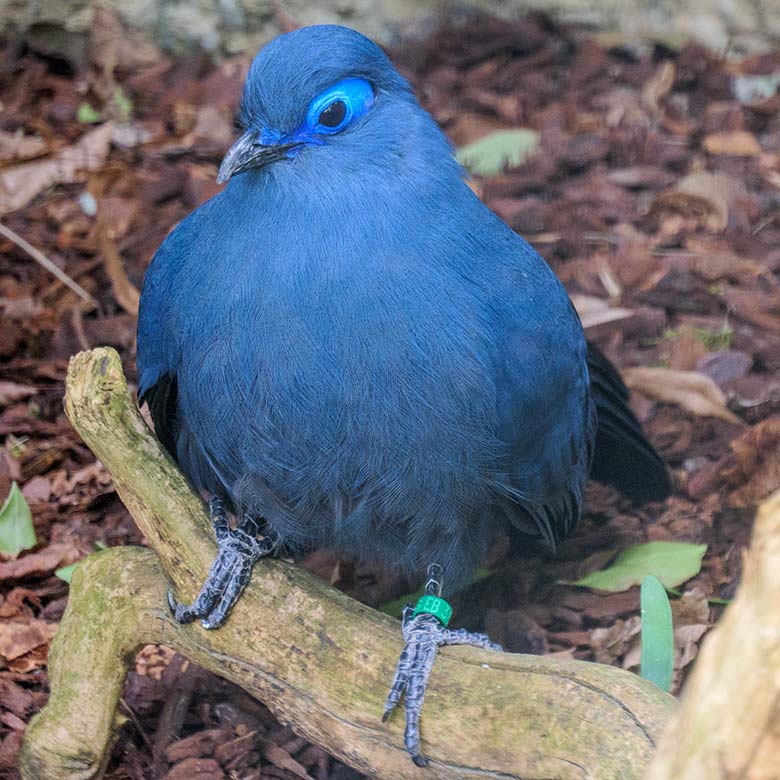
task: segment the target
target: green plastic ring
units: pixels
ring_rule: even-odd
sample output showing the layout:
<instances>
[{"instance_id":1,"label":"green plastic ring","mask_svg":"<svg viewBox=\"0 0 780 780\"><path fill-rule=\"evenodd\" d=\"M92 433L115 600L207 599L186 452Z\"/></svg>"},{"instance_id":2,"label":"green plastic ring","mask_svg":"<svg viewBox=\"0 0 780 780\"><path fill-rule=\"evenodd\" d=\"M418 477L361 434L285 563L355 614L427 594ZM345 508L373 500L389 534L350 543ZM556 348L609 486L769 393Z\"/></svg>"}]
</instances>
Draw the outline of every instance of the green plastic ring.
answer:
<instances>
[{"instance_id":1,"label":"green plastic ring","mask_svg":"<svg viewBox=\"0 0 780 780\"><path fill-rule=\"evenodd\" d=\"M418 601L413 613L413 617L423 613L430 614L439 620L445 628L447 626L451 618L453 610L447 601L439 597L431 595L423 595Z\"/></svg>"}]
</instances>

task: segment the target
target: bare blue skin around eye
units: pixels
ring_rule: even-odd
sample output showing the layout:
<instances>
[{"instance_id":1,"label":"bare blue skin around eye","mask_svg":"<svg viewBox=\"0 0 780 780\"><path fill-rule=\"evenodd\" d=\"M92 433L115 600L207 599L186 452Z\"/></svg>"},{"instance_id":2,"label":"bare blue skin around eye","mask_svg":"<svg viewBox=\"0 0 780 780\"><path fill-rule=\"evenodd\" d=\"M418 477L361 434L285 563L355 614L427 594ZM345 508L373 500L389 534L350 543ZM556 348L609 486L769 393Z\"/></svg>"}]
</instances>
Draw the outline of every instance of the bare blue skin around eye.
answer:
<instances>
[{"instance_id":1,"label":"bare blue skin around eye","mask_svg":"<svg viewBox=\"0 0 780 780\"><path fill-rule=\"evenodd\" d=\"M274 129L264 128L260 131L259 138L261 145L273 145L289 143L322 145L325 141L325 137L341 132L366 113L375 100L374 90L370 83L362 79L350 78L336 83L315 97L309 105L305 121L291 133L286 134ZM320 124L318 120L323 111L338 99L346 105L346 112L343 121L335 127L328 127ZM299 149L291 149L288 153L288 157L293 157Z\"/></svg>"},{"instance_id":2,"label":"bare blue skin around eye","mask_svg":"<svg viewBox=\"0 0 780 780\"><path fill-rule=\"evenodd\" d=\"M375 97L373 88L366 80L355 78L351 78L339 82L329 88L313 99L308 108L305 126L310 132L328 134L339 132L365 113L374 101ZM327 127L319 124L319 117L326 108L337 100L341 100L346 105L346 114L343 121L335 127Z\"/></svg>"}]
</instances>

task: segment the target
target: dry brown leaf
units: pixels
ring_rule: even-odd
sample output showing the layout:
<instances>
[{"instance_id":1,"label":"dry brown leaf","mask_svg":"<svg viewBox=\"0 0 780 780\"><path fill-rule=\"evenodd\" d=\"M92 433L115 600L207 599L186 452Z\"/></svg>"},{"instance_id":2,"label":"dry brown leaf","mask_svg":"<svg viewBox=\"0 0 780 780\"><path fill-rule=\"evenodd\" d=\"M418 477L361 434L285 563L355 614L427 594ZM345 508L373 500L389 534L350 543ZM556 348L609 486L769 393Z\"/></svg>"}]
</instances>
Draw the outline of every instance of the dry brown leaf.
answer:
<instances>
[{"instance_id":1,"label":"dry brown leaf","mask_svg":"<svg viewBox=\"0 0 780 780\"><path fill-rule=\"evenodd\" d=\"M140 299L140 293L130 280L125 271L123 261L115 242L110 235L106 222L99 215L96 230L96 240L102 256L106 272L111 282L114 297L123 309L132 315L137 316Z\"/></svg>"},{"instance_id":2,"label":"dry brown leaf","mask_svg":"<svg viewBox=\"0 0 780 780\"><path fill-rule=\"evenodd\" d=\"M61 566L70 564L80 559L82 555L73 545L65 543L55 543L49 545L40 551L20 557L15 560L0 563L0 581L10 579L19 579L31 576L41 576L49 573Z\"/></svg>"},{"instance_id":3,"label":"dry brown leaf","mask_svg":"<svg viewBox=\"0 0 780 780\"><path fill-rule=\"evenodd\" d=\"M11 620L0 622L0 655L8 662L24 655L38 647L49 643L57 631L57 623L48 623L42 620L33 619L25 621Z\"/></svg>"},{"instance_id":4,"label":"dry brown leaf","mask_svg":"<svg viewBox=\"0 0 780 780\"><path fill-rule=\"evenodd\" d=\"M29 385L24 385L9 381L0 380L0 408L4 407L16 402L27 398L37 393L37 388Z\"/></svg>"},{"instance_id":5,"label":"dry brown leaf","mask_svg":"<svg viewBox=\"0 0 780 780\"><path fill-rule=\"evenodd\" d=\"M780 332L780 293L776 290L769 292L753 289L738 288L732 287L723 292L723 298L739 317L759 327L772 332Z\"/></svg>"},{"instance_id":6,"label":"dry brown leaf","mask_svg":"<svg viewBox=\"0 0 780 780\"><path fill-rule=\"evenodd\" d=\"M612 307L608 301L597 297L579 294L572 294L571 299L585 329L610 322L625 319L636 313L632 310L618 307Z\"/></svg>"},{"instance_id":7,"label":"dry brown leaf","mask_svg":"<svg viewBox=\"0 0 780 780\"><path fill-rule=\"evenodd\" d=\"M38 157L47 151L47 145L45 141L37 136L28 136L18 132L13 133L0 131L0 162L7 162L27 160Z\"/></svg>"},{"instance_id":8,"label":"dry brown leaf","mask_svg":"<svg viewBox=\"0 0 780 780\"><path fill-rule=\"evenodd\" d=\"M713 417L727 421L735 425L744 426L743 422L726 407L726 400L723 393L709 376L692 371L681 371L658 367L635 367L622 370L623 377L628 388L660 402L675 404L698 416Z\"/></svg>"},{"instance_id":9,"label":"dry brown leaf","mask_svg":"<svg viewBox=\"0 0 780 780\"><path fill-rule=\"evenodd\" d=\"M709 628L709 624L688 624L674 627L673 636L674 634L675 658L674 664L675 678L689 664L695 659L698 653L699 642Z\"/></svg>"},{"instance_id":10,"label":"dry brown leaf","mask_svg":"<svg viewBox=\"0 0 780 780\"><path fill-rule=\"evenodd\" d=\"M4 599L0 595L0 618L14 618L18 617L29 618L33 618L32 606L39 610L42 608L40 599L33 590L21 587L14 587Z\"/></svg>"},{"instance_id":11,"label":"dry brown leaf","mask_svg":"<svg viewBox=\"0 0 780 780\"><path fill-rule=\"evenodd\" d=\"M651 212L658 213L664 211L677 212L700 219L711 232L721 232L728 224L730 211L735 203L746 196L744 185L736 178L727 174L699 171L688 174L673 187L658 195L652 205Z\"/></svg>"},{"instance_id":12,"label":"dry brown leaf","mask_svg":"<svg viewBox=\"0 0 780 780\"><path fill-rule=\"evenodd\" d=\"M755 136L747 131L733 131L727 132L709 133L702 142L705 150L711 154L749 157L758 156L763 152Z\"/></svg>"},{"instance_id":13,"label":"dry brown leaf","mask_svg":"<svg viewBox=\"0 0 780 780\"><path fill-rule=\"evenodd\" d=\"M675 65L671 60L666 60L659 65L656 71L645 83L642 89L642 99L652 110L657 111L659 107L659 103L671 90L674 84L677 70Z\"/></svg>"},{"instance_id":14,"label":"dry brown leaf","mask_svg":"<svg viewBox=\"0 0 780 780\"><path fill-rule=\"evenodd\" d=\"M721 472L721 477L732 490L728 500L729 505L736 508L753 507L780 487L780 418L775 417L763 421L753 426L737 439L731 442L733 464Z\"/></svg>"},{"instance_id":15,"label":"dry brown leaf","mask_svg":"<svg viewBox=\"0 0 780 780\"><path fill-rule=\"evenodd\" d=\"M51 495L51 485L47 477L41 475L37 475L28 480L24 485L22 489L22 493L26 500L31 503L48 501Z\"/></svg>"},{"instance_id":16,"label":"dry brown leaf","mask_svg":"<svg viewBox=\"0 0 780 780\"><path fill-rule=\"evenodd\" d=\"M634 647L638 645L641 628L641 620L638 615L625 620L618 620L611 626L607 628L598 628L593 630L590 635L590 643L594 652L595 660L600 663L612 664L622 657L629 655ZM630 667L624 664L625 669Z\"/></svg>"},{"instance_id":17,"label":"dry brown leaf","mask_svg":"<svg viewBox=\"0 0 780 780\"><path fill-rule=\"evenodd\" d=\"M15 659L8 661L7 665L10 671L22 674L27 674L32 671L46 667L49 648L48 642L35 648L29 652Z\"/></svg>"},{"instance_id":18,"label":"dry brown leaf","mask_svg":"<svg viewBox=\"0 0 780 780\"><path fill-rule=\"evenodd\" d=\"M705 624L709 622L710 608L706 595L700 587L694 587L685 592L681 598L671 601L671 607L673 618L673 622L675 626L699 624Z\"/></svg>"},{"instance_id":19,"label":"dry brown leaf","mask_svg":"<svg viewBox=\"0 0 780 780\"><path fill-rule=\"evenodd\" d=\"M108 122L88 132L74 145L66 148L53 155L35 161L13 166L0 170L0 215L22 208L48 187L58 184L76 182L81 171L95 170L103 165L108 154L113 128L112 123Z\"/></svg>"}]
</instances>

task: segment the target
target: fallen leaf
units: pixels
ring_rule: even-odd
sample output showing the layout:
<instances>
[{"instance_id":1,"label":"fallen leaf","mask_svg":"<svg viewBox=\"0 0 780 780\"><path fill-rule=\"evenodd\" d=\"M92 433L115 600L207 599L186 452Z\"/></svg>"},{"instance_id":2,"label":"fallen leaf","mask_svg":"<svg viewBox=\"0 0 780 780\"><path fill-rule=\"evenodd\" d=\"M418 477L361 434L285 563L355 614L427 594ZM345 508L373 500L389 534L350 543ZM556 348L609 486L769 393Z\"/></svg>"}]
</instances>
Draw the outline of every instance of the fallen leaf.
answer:
<instances>
[{"instance_id":1,"label":"fallen leaf","mask_svg":"<svg viewBox=\"0 0 780 780\"><path fill-rule=\"evenodd\" d=\"M705 150L711 154L747 157L758 156L762 153L762 148L753 134L747 131L730 131L732 132L711 133L704 137L703 144Z\"/></svg>"},{"instance_id":2,"label":"fallen leaf","mask_svg":"<svg viewBox=\"0 0 780 780\"><path fill-rule=\"evenodd\" d=\"M15 587L8 594L3 601L0 596L0 618L18 617L33 618L32 606L39 611L42 607L40 599L33 590L21 587Z\"/></svg>"},{"instance_id":3,"label":"fallen leaf","mask_svg":"<svg viewBox=\"0 0 780 780\"><path fill-rule=\"evenodd\" d=\"M29 385L24 385L9 381L0 380L0 408L4 407L16 402L27 398L37 393L37 388Z\"/></svg>"},{"instance_id":4,"label":"fallen leaf","mask_svg":"<svg viewBox=\"0 0 780 780\"><path fill-rule=\"evenodd\" d=\"M658 110L660 101L669 94L674 84L677 71L675 64L671 60L666 60L658 66L656 71L645 83L642 89L642 100L654 111Z\"/></svg>"},{"instance_id":5,"label":"fallen leaf","mask_svg":"<svg viewBox=\"0 0 780 780\"><path fill-rule=\"evenodd\" d=\"M49 643L47 642L35 648L29 652L15 659L8 661L7 665L10 671L25 675L32 671L46 667L49 648ZM52 624L56 628L55 624Z\"/></svg>"},{"instance_id":6,"label":"fallen leaf","mask_svg":"<svg viewBox=\"0 0 780 780\"><path fill-rule=\"evenodd\" d=\"M742 182L735 177L722 173L711 173L703 171L697 171L687 175L671 188L658 195L651 206L651 213L657 214L663 211L677 212L700 220L711 232L720 232L726 228L732 208L739 200L746 197L747 193Z\"/></svg>"},{"instance_id":7,"label":"fallen leaf","mask_svg":"<svg viewBox=\"0 0 780 780\"><path fill-rule=\"evenodd\" d=\"M655 541L634 545L622 551L608 567L600 571L593 572L578 580L568 584L612 592L624 591L641 583L645 576L653 575L667 588L673 588L698 574L707 546L681 542Z\"/></svg>"},{"instance_id":8,"label":"fallen leaf","mask_svg":"<svg viewBox=\"0 0 780 780\"><path fill-rule=\"evenodd\" d=\"M675 655L675 673L679 674L683 669L695 659L698 653L699 641L710 627L706 624L686 624L688 625L675 626L674 633Z\"/></svg>"},{"instance_id":9,"label":"fallen leaf","mask_svg":"<svg viewBox=\"0 0 780 780\"><path fill-rule=\"evenodd\" d=\"M671 603L674 625L678 626L696 624L708 624L710 614L710 606L706 595L700 587L694 587L684 592L680 598L674 599Z\"/></svg>"},{"instance_id":10,"label":"fallen leaf","mask_svg":"<svg viewBox=\"0 0 780 780\"><path fill-rule=\"evenodd\" d=\"M34 547L36 543L36 538L29 507L16 482L14 481L8 496L0 510L0 551L12 556L18 555L20 551ZM4 564L0 564L1 569Z\"/></svg>"},{"instance_id":11,"label":"fallen leaf","mask_svg":"<svg viewBox=\"0 0 780 780\"><path fill-rule=\"evenodd\" d=\"M33 161L0 169L0 215L19 209L26 205L44 190L56 184L73 183L79 179L80 172L95 170L103 166L108 154L113 127L112 123L108 122L84 134L76 144L66 148L53 155Z\"/></svg>"},{"instance_id":12,"label":"fallen leaf","mask_svg":"<svg viewBox=\"0 0 780 780\"><path fill-rule=\"evenodd\" d=\"M601 663L611 664L623 657L634 647L639 648L639 637L641 629L641 621L639 616L634 616L626 620L618 620L611 626L607 628L598 628L593 630L590 635L590 643L596 662ZM630 668L639 664L639 653L637 652L636 661L625 668Z\"/></svg>"},{"instance_id":13,"label":"fallen leaf","mask_svg":"<svg viewBox=\"0 0 780 780\"><path fill-rule=\"evenodd\" d=\"M752 356L744 351L726 349L709 354L698 362L696 366L696 371L708 376L719 386L743 377L749 372L753 362Z\"/></svg>"},{"instance_id":14,"label":"fallen leaf","mask_svg":"<svg viewBox=\"0 0 780 780\"><path fill-rule=\"evenodd\" d=\"M623 377L629 389L661 402L675 404L698 416L719 418L735 425L744 426L743 422L727 408L725 395L710 377L694 371L681 371L659 367L635 367L622 370Z\"/></svg>"},{"instance_id":15,"label":"fallen leaf","mask_svg":"<svg viewBox=\"0 0 780 780\"><path fill-rule=\"evenodd\" d=\"M571 299L585 329L611 322L628 318L634 315L634 310L611 306L608 300L581 294L572 294Z\"/></svg>"},{"instance_id":16,"label":"fallen leaf","mask_svg":"<svg viewBox=\"0 0 780 780\"><path fill-rule=\"evenodd\" d=\"M0 131L0 162L5 163L32 159L44 154L47 150L47 145L45 141L37 136L28 136L19 131L13 133Z\"/></svg>"},{"instance_id":17,"label":"fallen leaf","mask_svg":"<svg viewBox=\"0 0 780 780\"><path fill-rule=\"evenodd\" d=\"M25 555L15 560L0 563L0 580L17 579L33 576L47 575L61 565L71 563L81 558L81 554L73 545L66 543L54 543L35 553Z\"/></svg>"},{"instance_id":18,"label":"fallen leaf","mask_svg":"<svg viewBox=\"0 0 780 780\"><path fill-rule=\"evenodd\" d=\"M20 657L40 646L49 643L57 631L57 623L48 623L42 620L33 619L26 621L11 620L0 623L0 654L7 662Z\"/></svg>"},{"instance_id":19,"label":"fallen leaf","mask_svg":"<svg viewBox=\"0 0 780 780\"><path fill-rule=\"evenodd\" d=\"M505 168L512 168L520 165L538 148L539 132L521 127L520 129L496 131L459 149L457 153L457 160L474 175L483 176L492 176L499 173Z\"/></svg>"},{"instance_id":20,"label":"fallen leaf","mask_svg":"<svg viewBox=\"0 0 780 780\"><path fill-rule=\"evenodd\" d=\"M99 215L96 230L96 238L103 260L106 272L111 282L114 297L124 310L132 315L136 316L138 312L140 293L130 280L125 270L123 261L115 242L110 235L105 221Z\"/></svg>"},{"instance_id":21,"label":"fallen leaf","mask_svg":"<svg viewBox=\"0 0 780 780\"><path fill-rule=\"evenodd\" d=\"M728 499L729 505L736 508L753 507L780 487L780 418L775 417L760 422L752 427L730 444L733 463L721 472L721 478L732 491Z\"/></svg>"},{"instance_id":22,"label":"fallen leaf","mask_svg":"<svg viewBox=\"0 0 780 780\"><path fill-rule=\"evenodd\" d=\"M44 476L38 475L27 481L22 489L22 493L26 500L33 503L48 501L51 495L51 486L48 479Z\"/></svg>"}]
</instances>

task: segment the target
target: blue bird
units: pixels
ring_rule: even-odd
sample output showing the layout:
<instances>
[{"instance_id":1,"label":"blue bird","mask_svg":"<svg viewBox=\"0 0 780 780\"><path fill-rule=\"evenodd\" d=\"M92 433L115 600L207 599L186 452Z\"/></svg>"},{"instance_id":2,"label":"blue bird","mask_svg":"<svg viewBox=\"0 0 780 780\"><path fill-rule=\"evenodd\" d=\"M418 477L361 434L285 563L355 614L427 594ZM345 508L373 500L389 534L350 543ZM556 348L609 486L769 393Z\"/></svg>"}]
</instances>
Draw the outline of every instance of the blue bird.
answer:
<instances>
[{"instance_id":1,"label":"blue bird","mask_svg":"<svg viewBox=\"0 0 780 780\"><path fill-rule=\"evenodd\" d=\"M671 489L667 469L644 437L626 403L627 391L607 359L586 343L580 321L562 285L540 255L481 203L468 186L446 138L382 51L359 33L339 26L313 26L282 35L263 48L250 67L239 116L245 131L225 156L217 179L227 187L181 222L164 241L148 270L141 299L138 335L139 396L148 403L159 437L197 488L211 493L210 509L220 551L201 594L191 607L170 600L176 619L215 628L225 620L258 558L280 549L296 552L322 547L411 574L428 573L425 598L403 617L404 647L384 717L406 693L406 749L421 766L419 724L423 695L438 645L461 642L496 648L485 636L447 629L450 608L441 596L442 581L453 591L468 581L498 533L510 525L553 546L570 532L580 517L587 476L613 484L638 501L663 498ZM228 509L239 517L235 530L227 522Z\"/></svg>"}]
</instances>

